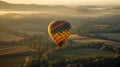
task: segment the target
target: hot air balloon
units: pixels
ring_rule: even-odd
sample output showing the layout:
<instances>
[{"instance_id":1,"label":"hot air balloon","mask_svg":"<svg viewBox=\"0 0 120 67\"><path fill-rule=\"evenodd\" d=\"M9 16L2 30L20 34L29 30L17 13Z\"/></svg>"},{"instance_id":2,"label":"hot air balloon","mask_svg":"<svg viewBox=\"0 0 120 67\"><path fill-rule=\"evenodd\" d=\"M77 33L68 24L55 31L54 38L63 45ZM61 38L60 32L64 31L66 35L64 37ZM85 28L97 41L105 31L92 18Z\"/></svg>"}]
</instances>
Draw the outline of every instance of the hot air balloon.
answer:
<instances>
[{"instance_id":1,"label":"hot air balloon","mask_svg":"<svg viewBox=\"0 0 120 67\"><path fill-rule=\"evenodd\" d=\"M65 21L51 21L49 25L48 26L48 33L51 38L56 44L57 45L60 47L62 47L63 44L67 39L70 35L71 33L71 26L69 22Z\"/></svg>"}]
</instances>

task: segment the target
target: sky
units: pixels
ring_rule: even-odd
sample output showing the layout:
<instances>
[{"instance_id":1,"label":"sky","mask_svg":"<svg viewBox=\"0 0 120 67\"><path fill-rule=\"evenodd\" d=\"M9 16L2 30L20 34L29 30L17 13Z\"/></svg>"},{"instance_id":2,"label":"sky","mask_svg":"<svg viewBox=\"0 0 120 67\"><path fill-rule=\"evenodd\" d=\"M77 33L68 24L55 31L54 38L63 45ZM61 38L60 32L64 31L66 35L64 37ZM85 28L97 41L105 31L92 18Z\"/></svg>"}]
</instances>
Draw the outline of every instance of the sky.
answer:
<instances>
[{"instance_id":1,"label":"sky","mask_svg":"<svg viewBox=\"0 0 120 67\"><path fill-rule=\"evenodd\" d=\"M22 4L35 4L48 5L120 5L120 0L1 0L3 1L10 2L8 3Z\"/></svg>"}]
</instances>

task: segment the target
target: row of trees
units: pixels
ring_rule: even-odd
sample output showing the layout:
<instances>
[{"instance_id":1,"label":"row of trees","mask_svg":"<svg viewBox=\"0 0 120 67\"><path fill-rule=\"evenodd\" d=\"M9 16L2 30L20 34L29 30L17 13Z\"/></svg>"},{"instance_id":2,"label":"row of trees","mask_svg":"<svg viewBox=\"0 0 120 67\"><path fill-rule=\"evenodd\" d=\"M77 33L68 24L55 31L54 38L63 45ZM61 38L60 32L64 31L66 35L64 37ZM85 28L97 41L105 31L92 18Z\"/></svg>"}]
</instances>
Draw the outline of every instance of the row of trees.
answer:
<instances>
[{"instance_id":1,"label":"row of trees","mask_svg":"<svg viewBox=\"0 0 120 67\"><path fill-rule=\"evenodd\" d=\"M74 56L76 57L71 56L67 57L62 57L59 59L56 58L55 60L49 60L51 61L41 59L41 60L36 59L38 60L33 60L26 65L23 66L26 67L119 67L120 66L119 62L120 64L120 55L113 55L111 56L76 56L78 57Z\"/></svg>"}]
</instances>

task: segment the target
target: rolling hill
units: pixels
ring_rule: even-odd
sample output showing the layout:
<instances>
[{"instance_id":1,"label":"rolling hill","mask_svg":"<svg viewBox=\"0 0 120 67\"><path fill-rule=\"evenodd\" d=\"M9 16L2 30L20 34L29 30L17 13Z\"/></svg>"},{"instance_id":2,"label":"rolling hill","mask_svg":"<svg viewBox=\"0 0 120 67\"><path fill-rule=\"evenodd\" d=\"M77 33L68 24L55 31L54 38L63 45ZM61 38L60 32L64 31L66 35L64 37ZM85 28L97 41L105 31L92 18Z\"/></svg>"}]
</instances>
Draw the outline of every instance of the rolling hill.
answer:
<instances>
[{"instance_id":1,"label":"rolling hill","mask_svg":"<svg viewBox=\"0 0 120 67\"><path fill-rule=\"evenodd\" d=\"M33 11L36 10L34 11L39 10L43 10L51 8L54 9L59 9L60 11L61 7L63 10L63 8L67 8L67 7L59 5L53 6L43 5L29 4L15 4L9 3L2 1L0 1L0 9L3 10L22 10L20 11L24 10L28 11L29 10Z\"/></svg>"}]
</instances>

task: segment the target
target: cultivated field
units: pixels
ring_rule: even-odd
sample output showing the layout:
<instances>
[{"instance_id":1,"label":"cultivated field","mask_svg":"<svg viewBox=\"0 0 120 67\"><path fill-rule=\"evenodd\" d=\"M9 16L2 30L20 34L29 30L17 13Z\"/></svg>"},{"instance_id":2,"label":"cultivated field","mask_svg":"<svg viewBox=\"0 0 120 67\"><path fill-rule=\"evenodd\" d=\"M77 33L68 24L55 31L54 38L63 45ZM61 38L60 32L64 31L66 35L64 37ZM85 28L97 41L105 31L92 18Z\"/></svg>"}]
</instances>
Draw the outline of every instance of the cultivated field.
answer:
<instances>
[{"instance_id":1,"label":"cultivated field","mask_svg":"<svg viewBox=\"0 0 120 67\"><path fill-rule=\"evenodd\" d=\"M115 47L120 47L120 42L111 41L109 40L97 39L84 36L79 36L76 34L74 34L70 36L69 39L71 39L76 42L81 43L85 43L96 42L100 42L104 43L108 45L111 45Z\"/></svg>"},{"instance_id":2,"label":"cultivated field","mask_svg":"<svg viewBox=\"0 0 120 67\"><path fill-rule=\"evenodd\" d=\"M14 56L12 57L3 57L5 58L0 57L0 67L19 67L23 64L24 64L26 56Z\"/></svg>"},{"instance_id":3,"label":"cultivated field","mask_svg":"<svg viewBox=\"0 0 120 67\"><path fill-rule=\"evenodd\" d=\"M6 47L1 46L0 44L0 47L2 47L4 48L0 48L0 66L3 67L18 67L23 64L24 64L25 60L26 57L34 53L32 52L35 51L25 46L14 46L16 45L12 46L4 46Z\"/></svg>"},{"instance_id":4,"label":"cultivated field","mask_svg":"<svg viewBox=\"0 0 120 67\"><path fill-rule=\"evenodd\" d=\"M99 36L109 38L107 39L111 39L115 40L120 41L120 33L99 33Z\"/></svg>"},{"instance_id":5,"label":"cultivated field","mask_svg":"<svg viewBox=\"0 0 120 67\"><path fill-rule=\"evenodd\" d=\"M18 41L22 39L22 38L9 34L4 32L0 32L0 41Z\"/></svg>"}]
</instances>

